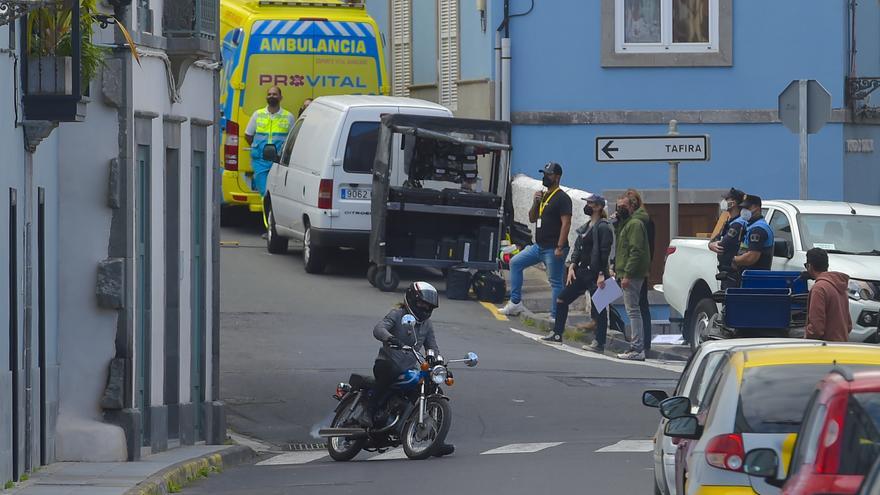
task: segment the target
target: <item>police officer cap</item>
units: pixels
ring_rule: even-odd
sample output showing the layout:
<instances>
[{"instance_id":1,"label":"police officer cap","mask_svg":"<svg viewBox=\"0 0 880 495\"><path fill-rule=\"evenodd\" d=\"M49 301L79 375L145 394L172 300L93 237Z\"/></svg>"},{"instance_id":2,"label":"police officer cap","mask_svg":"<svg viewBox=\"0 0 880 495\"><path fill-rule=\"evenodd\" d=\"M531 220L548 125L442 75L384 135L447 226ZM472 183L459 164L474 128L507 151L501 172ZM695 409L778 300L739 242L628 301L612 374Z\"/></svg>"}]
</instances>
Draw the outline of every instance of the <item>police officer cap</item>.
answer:
<instances>
[{"instance_id":1,"label":"police officer cap","mask_svg":"<svg viewBox=\"0 0 880 495\"><path fill-rule=\"evenodd\" d=\"M746 194L742 191L738 189L732 187L729 191L727 191L723 197L723 199L727 200L731 200L741 201L745 198Z\"/></svg>"},{"instance_id":2,"label":"police officer cap","mask_svg":"<svg viewBox=\"0 0 880 495\"><path fill-rule=\"evenodd\" d=\"M747 194L738 206L747 208L753 206L757 206L760 208L762 205L762 200L759 196L755 195L751 195Z\"/></svg>"},{"instance_id":3,"label":"police officer cap","mask_svg":"<svg viewBox=\"0 0 880 495\"><path fill-rule=\"evenodd\" d=\"M545 174L560 175L560 177L563 173L562 166L558 163L554 162L548 162L543 168L538 171Z\"/></svg>"}]
</instances>

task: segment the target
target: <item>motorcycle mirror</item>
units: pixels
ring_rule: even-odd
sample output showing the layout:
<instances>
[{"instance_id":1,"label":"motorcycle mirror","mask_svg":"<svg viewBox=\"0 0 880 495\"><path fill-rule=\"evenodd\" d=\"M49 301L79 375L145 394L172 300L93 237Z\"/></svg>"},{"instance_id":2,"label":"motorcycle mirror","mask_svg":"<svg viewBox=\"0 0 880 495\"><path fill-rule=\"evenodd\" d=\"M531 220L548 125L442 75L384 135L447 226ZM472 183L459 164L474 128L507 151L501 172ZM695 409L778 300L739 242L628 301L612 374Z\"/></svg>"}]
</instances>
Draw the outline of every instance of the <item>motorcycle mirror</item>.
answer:
<instances>
[{"instance_id":1,"label":"motorcycle mirror","mask_svg":"<svg viewBox=\"0 0 880 495\"><path fill-rule=\"evenodd\" d=\"M466 360L465 363L468 367L473 367L477 366L478 362L478 358L477 354L473 352L469 352L465 357Z\"/></svg>"},{"instance_id":2,"label":"motorcycle mirror","mask_svg":"<svg viewBox=\"0 0 880 495\"><path fill-rule=\"evenodd\" d=\"M415 327L416 323L416 320L414 316L410 314L407 314L402 317L401 321L401 325L405 327L409 327L411 328Z\"/></svg>"}]
</instances>

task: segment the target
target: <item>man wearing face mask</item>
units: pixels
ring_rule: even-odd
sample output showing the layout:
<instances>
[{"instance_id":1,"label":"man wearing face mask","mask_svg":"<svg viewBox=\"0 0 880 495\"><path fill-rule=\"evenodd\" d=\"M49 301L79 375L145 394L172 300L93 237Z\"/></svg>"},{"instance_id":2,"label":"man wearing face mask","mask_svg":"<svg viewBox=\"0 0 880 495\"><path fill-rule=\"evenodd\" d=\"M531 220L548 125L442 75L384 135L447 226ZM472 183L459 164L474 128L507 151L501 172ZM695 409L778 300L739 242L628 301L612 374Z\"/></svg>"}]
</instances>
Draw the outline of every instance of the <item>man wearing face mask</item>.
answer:
<instances>
[{"instance_id":1,"label":"man wearing face mask","mask_svg":"<svg viewBox=\"0 0 880 495\"><path fill-rule=\"evenodd\" d=\"M557 300L563 287L564 263L569 249L568 238L571 225L572 209L571 199L560 187L562 168L559 163L549 162L541 171L543 175L543 185L547 188L546 192L536 192L529 214L530 221L536 224L535 244L530 245L510 260L511 293L509 303L498 310L501 314L514 315L522 313L525 308L521 302L521 295L524 269L544 262L552 291L553 302ZM556 321L556 306L551 305L551 320Z\"/></svg>"},{"instance_id":2,"label":"man wearing face mask","mask_svg":"<svg viewBox=\"0 0 880 495\"><path fill-rule=\"evenodd\" d=\"M741 210L740 217L746 221L746 230L740 248L739 254L734 257L732 266L738 271L740 276L742 271L749 270L770 270L773 256L774 238L773 232L762 215L762 201L760 197L753 195L746 195L740 205Z\"/></svg>"},{"instance_id":3,"label":"man wearing face mask","mask_svg":"<svg viewBox=\"0 0 880 495\"><path fill-rule=\"evenodd\" d=\"M631 349L627 352L616 355L619 359L641 361L645 360L644 343L644 324L640 304L642 285L646 283L650 268L650 251L646 227L640 218L632 216L636 209L636 201L632 196L622 195L618 198L616 211L617 223L615 229L616 241L615 272L620 281L627 315L630 321Z\"/></svg>"},{"instance_id":4,"label":"man wearing face mask","mask_svg":"<svg viewBox=\"0 0 880 495\"><path fill-rule=\"evenodd\" d=\"M731 266L734 258L737 254L747 226L747 222L741 215L739 204L745 197L745 193L732 187L725 195L729 217L719 235L709 243L709 249L717 254L718 264L718 273L715 278L721 282L721 289L740 286L736 270Z\"/></svg>"},{"instance_id":5,"label":"man wearing face mask","mask_svg":"<svg viewBox=\"0 0 880 495\"><path fill-rule=\"evenodd\" d=\"M267 91L267 106L253 113L245 131L245 139L251 147L251 153L253 173L253 185L259 192L261 196L265 196L266 190L266 182L272 163L263 159L264 149L268 146L274 146L279 157L289 130L295 122L294 116L289 112L281 107L282 95L280 87L274 86Z\"/></svg>"}]
</instances>

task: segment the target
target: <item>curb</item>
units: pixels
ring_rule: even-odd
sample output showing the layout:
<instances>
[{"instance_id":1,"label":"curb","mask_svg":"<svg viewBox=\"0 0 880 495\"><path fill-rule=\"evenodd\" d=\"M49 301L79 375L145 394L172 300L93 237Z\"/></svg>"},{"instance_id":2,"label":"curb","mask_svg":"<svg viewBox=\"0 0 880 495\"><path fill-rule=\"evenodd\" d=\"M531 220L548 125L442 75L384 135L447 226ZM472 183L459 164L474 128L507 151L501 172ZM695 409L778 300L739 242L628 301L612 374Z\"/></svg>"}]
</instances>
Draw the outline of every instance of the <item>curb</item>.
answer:
<instances>
[{"instance_id":1,"label":"curb","mask_svg":"<svg viewBox=\"0 0 880 495\"><path fill-rule=\"evenodd\" d=\"M646 358L667 361L688 361L690 354L690 348L668 349L657 349L653 348L646 352ZM553 328L553 324L546 318L539 316L527 309L528 310L518 316L521 322L526 326L544 332L550 332ZM629 348L629 342L622 338L617 336L615 331L609 330L606 336L606 351L619 352L626 352ZM582 334L590 336L586 341L576 340L577 347L592 340L593 331L587 331ZM574 327L566 326L566 332L577 331Z\"/></svg>"},{"instance_id":2,"label":"curb","mask_svg":"<svg viewBox=\"0 0 880 495\"><path fill-rule=\"evenodd\" d=\"M178 492L186 485L191 482L205 477L212 472L222 472L223 469L247 462L255 458L256 454L251 448L240 445L235 445L221 451L185 461L169 467L151 476L134 487L127 490L123 495L165 495Z\"/></svg>"}]
</instances>

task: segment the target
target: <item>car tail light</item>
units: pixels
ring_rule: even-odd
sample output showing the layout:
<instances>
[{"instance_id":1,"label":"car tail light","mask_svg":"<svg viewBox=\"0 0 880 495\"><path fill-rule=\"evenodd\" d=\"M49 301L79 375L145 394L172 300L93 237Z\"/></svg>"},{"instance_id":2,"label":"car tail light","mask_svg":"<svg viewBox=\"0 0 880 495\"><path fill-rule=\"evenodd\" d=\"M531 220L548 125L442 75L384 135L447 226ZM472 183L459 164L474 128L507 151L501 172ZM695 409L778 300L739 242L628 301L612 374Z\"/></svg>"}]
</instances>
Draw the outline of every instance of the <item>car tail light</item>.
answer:
<instances>
[{"instance_id":1,"label":"car tail light","mask_svg":"<svg viewBox=\"0 0 880 495\"><path fill-rule=\"evenodd\" d=\"M745 455L742 437L738 434L727 434L714 437L709 442L706 449L706 458L708 463L717 468L732 471L743 472L743 460Z\"/></svg>"},{"instance_id":2,"label":"car tail light","mask_svg":"<svg viewBox=\"0 0 880 495\"><path fill-rule=\"evenodd\" d=\"M319 184L318 201L318 209L332 209L333 187L333 180L327 179L322 179Z\"/></svg>"},{"instance_id":3,"label":"car tail light","mask_svg":"<svg viewBox=\"0 0 880 495\"><path fill-rule=\"evenodd\" d=\"M231 171L238 171L239 143L239 127L238 123L231 121L227 121L226 126L226 136L224 146L224 169Z\"/></svg>"},{"instance_id":4,"label":"car tail light","mask_svg":"<svg viewBox=\"0 0 880 495\"><path fill-rule=\"evenodd\" d=\"M839 398L829 405L827 420L820 438L815 466L815 470L817 474L838 474L840 463L842 428L842 420L845 416L846 412L846 404L847 400L844 398Z\"/></svg>"}]
</instances>

